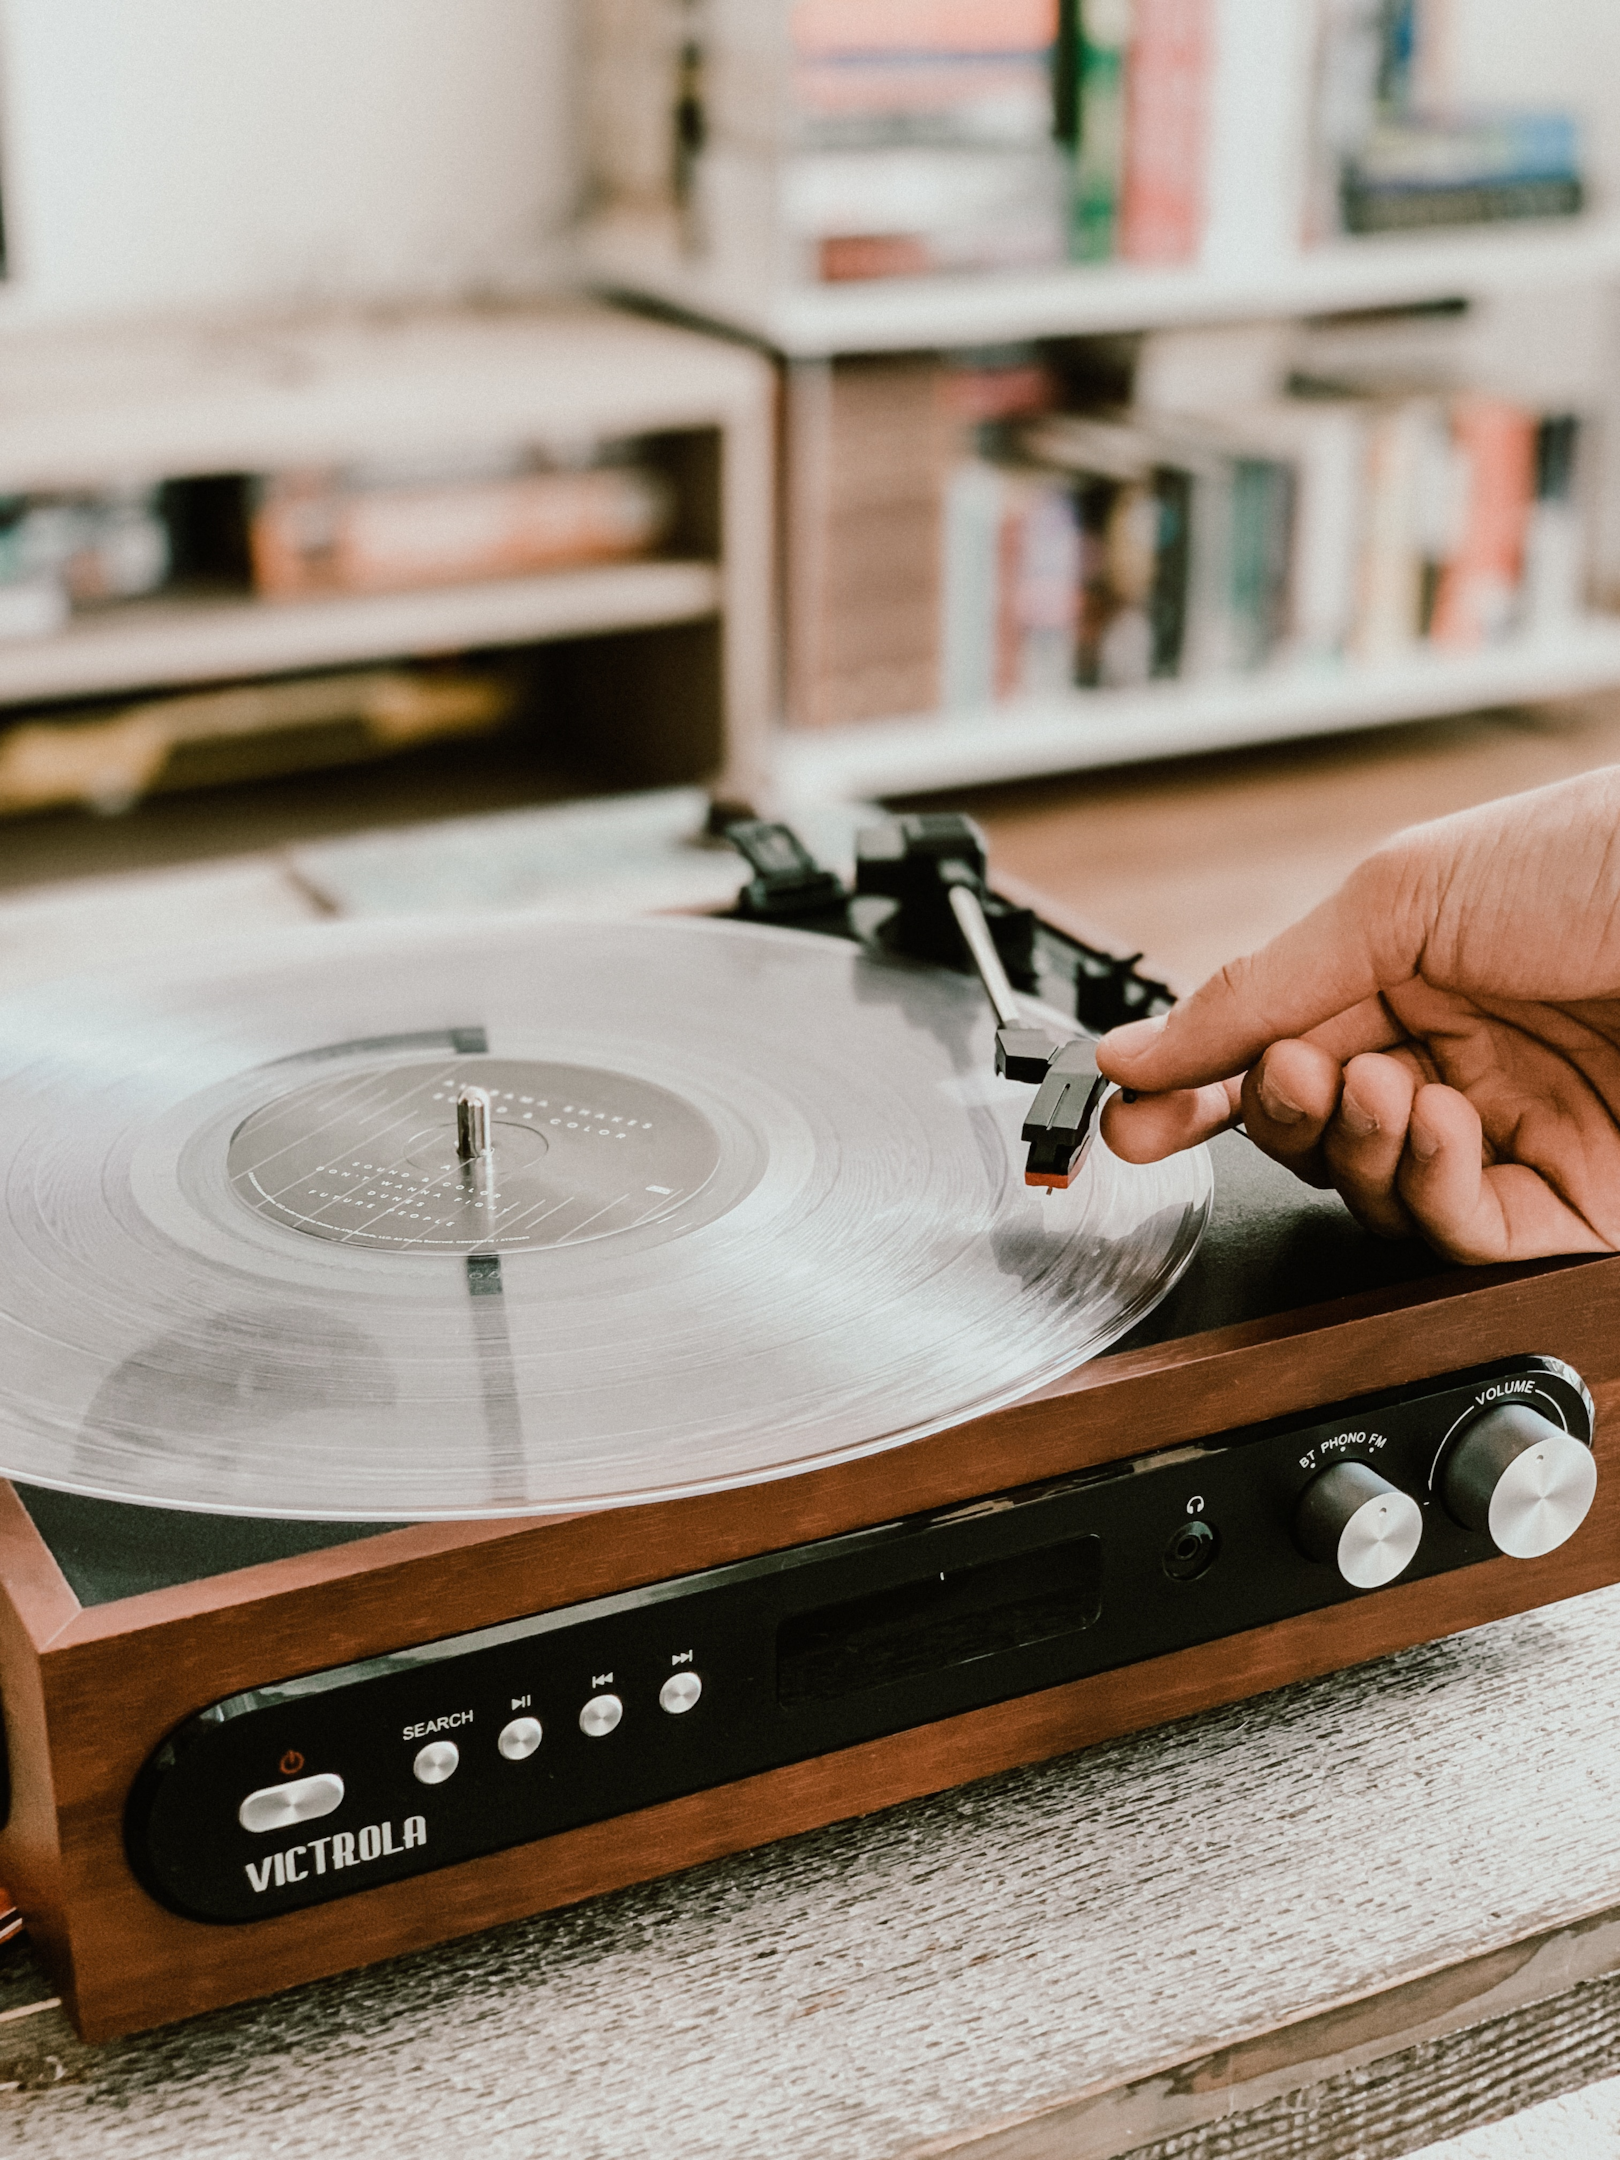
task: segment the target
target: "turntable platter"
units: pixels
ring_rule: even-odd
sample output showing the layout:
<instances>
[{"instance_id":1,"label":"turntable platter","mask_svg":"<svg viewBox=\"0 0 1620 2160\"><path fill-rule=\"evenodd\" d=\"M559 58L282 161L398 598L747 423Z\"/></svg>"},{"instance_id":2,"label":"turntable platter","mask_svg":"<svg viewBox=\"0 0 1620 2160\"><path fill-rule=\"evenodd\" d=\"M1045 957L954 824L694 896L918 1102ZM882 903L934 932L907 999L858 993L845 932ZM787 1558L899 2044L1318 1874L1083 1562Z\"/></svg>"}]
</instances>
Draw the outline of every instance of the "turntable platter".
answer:
<instances>
[{"instance_id":1,"label":"turntable platter","mask_svg":"<svg viewBox=\"0 0 1620 2160\"><path fill-rule=\"evenodd\" d=\"M1018 1397L1105 1348L1164 1296L1195 1249L1211 1192L1203 1153L1138 1170L1094 1144L1074 1187L1046 1198L1023 1183L1019 1129L1030 1091L993 1077L993 1019L975 982L806 934L696 919L578 924L486 919L319 927L219 950L165 970L60 981L0 1006L0 1472L37 1484L159 1506L291 1517L412 1520L594 1508L775 1478L897 1445ZM458 1100L473 1102L485 1142L470 1153L458 1136Z\"/></svg>"}]
</instances>

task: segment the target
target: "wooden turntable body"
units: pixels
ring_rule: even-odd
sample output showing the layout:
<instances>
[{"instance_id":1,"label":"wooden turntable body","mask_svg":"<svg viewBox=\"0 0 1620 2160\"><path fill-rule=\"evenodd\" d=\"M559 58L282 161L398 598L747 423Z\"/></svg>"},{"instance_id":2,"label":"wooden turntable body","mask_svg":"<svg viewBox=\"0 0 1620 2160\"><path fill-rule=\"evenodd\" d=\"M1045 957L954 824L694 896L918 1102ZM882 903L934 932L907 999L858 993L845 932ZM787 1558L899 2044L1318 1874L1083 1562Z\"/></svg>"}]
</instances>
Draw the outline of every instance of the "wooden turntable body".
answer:
<instances>
[{"instance_id":1,"label":"wooden turntable body","mask_svg":"<svg viewBox=\"0 0 1620 2160\"><path fill-rule=\"evenodd\" d=\"M1620 1579L1620 1491L1610 1430L1620 1391L1620 1257L1430 1277L1108 1355L1020 1404L856 1464L726 1493L574 1517L412 1527L83 1607L16 1491L0 1485L0 1673L11 1787L0 1866L81 2034L104 2039L337 1972L1395 1651ZM138 1884L125 1855L122 1818L132 1781L155 1745L198 1708L245 1689L1088 1467L1113 1462L1520 1354L1557 1356L1582 1374L1597 1407L1598 1501L1571 1541L1541 1561L1489 1561L961 1715L295 1913L235 1926L193 1922L164 1909Z\"/></svg>"}]
</instances>

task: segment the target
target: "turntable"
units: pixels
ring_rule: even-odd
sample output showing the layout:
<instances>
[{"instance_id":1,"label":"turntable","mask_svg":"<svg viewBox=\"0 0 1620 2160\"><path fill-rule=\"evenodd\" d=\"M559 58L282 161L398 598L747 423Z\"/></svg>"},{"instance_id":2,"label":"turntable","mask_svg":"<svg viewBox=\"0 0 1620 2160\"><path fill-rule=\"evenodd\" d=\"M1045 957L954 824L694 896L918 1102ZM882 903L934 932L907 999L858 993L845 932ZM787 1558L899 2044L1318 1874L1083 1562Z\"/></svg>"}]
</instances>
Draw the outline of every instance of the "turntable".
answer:
<instances>
[{"instance_id":1,"label":"turntable","mask_svg":"<svg viewBox=\"0 0 1620 2160\"><path fill-rule=\"evenodd\" d=\"M98 2039L295 1983L1364 1659L1613 1580L1612 1489L1594 1419L1620 1385L1620 1260L1454 1272L1414 1248L1377 1245L1234 1137L1155 1168L1119 1164L1099 1139L1088 1031L1165 1001L1129 964L988 888L981 840L965 819L892 819L864 836L853 897L775 826L737 832L754 874L729 919L324 926L132 976L83 977L12 999L0 1014L0 1468L0 1681L9 1783L0 1867L82 2032Z\"/></svg>"}]
</instances>

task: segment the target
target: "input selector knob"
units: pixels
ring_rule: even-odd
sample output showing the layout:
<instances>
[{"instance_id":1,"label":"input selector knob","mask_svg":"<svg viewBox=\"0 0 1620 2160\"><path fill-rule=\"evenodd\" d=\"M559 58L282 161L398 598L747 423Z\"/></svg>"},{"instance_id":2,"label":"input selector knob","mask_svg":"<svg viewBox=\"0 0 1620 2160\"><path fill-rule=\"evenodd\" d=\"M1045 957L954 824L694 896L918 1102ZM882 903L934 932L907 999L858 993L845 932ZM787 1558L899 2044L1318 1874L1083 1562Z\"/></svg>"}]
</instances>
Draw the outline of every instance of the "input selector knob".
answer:
<instances>
[{"instance_id":1,"label":"input selector knob","mask_svg":"<svg viewBox=\"0 0 1620 2160\"><path fill-rule=\"evenodd\" d=\"M1295 1532L1301 1547L1313 1558L1334 1564L1345 1581L1357 1589L1379 1588L1397 1578L1413 1559L1421 1539L1424 1519L1418 1502L1360 1462L1343 1462L1319 1473L1302 1494L1296 1509Z\"/></svg>"},{"instance_id":2,"label":"input selector knob","mask_svg":"<svg viewBox=\"0 0 1620 2160\"><path fill-rule=\"evenodd\" d=\"M1439 1490L1448 1512L1466 1528L1487 1532L1502 1554L1521 1559L1537 1558L1561 1546L1582 1523L1594 1499L1597 1474L1592 1450L1579 1439L1522 1403L1505 1403L1488 1411L1466 1428L1446 1454L1440 1469Z\"/></svg>"}]
</instances>

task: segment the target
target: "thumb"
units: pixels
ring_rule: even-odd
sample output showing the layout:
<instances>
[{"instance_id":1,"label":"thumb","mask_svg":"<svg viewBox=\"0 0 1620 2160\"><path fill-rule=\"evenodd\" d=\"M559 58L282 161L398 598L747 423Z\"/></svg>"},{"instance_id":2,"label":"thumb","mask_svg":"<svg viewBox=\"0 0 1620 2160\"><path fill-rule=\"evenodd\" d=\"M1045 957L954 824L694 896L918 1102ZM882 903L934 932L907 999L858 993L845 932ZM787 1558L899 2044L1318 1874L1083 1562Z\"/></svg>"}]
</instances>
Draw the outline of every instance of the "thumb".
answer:
<instances>
[{"instance_id":1,"label":"thumb","mask_svg":"<svg viewBox=\"0 0 1620 2160\"><path fill-rule=\"evenodd\" d=\"M1244 1072L1274 1042L1294 1038L1411 977L1423 945L1425 913L1410 877L1401 877L1399 858L1377 855L1361 866L1334 895L1252 955L1232 961L1160 1019L1129 1023L1104 1035L1096 1050L1099 1072L1126 1088L1151 1093L1200 1086Z\"/></svg>"}]
</instances>

